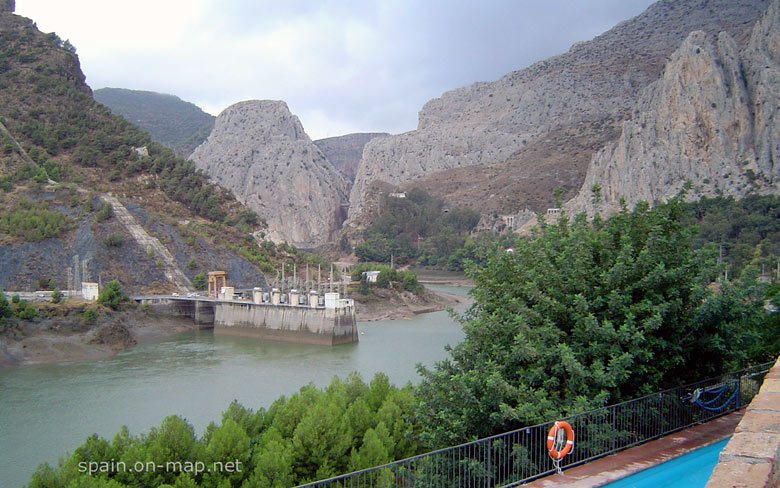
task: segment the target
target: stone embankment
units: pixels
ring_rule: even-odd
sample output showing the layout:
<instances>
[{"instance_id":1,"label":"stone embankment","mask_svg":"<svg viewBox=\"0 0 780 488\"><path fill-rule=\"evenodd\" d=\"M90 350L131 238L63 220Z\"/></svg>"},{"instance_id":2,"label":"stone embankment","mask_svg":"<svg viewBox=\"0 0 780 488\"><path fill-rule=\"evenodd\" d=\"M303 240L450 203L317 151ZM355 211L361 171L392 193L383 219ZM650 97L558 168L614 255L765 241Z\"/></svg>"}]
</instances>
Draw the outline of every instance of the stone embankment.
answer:
<instances>
[{"instance_id":1,"label":"stone embankment","mask_svg":"<svg viewBox=\"0 0 780 488\"><path fill-rule=\"evenodd\" d=\"M758 394L747 408L730 441L720 453L719 462L705 487L709 488L730 488L734 487L775 488L779 486L780 476L780 358L765 377Z\"/></svg>"}]
</instances>

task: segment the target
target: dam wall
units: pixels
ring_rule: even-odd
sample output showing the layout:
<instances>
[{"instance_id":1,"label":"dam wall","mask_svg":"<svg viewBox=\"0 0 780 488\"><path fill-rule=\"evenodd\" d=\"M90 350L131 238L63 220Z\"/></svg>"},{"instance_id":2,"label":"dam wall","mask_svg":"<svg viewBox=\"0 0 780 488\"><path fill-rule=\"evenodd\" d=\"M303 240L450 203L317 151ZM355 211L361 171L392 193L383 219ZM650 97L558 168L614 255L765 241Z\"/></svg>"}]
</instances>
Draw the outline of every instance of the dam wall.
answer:
<instances>
[{"instance_id":1,"label":"dam wall","mask_svg":"<svg viewBox=\"0 0 780 488\"><path fill-rule=\"evenodd\" d=\"M208 329L213 328L215 314L215 310L217 303L213 301L187 299L171 297L155 297L149 298L137 299L142 305L146 307L152 315L157 315L171 317L188 318L192 320L197 329Z\"/></svg>"},{"instance_id":2,"label":"dam wall","mask_svg":"<svg viewBox=\"0 0 780 488\"><path fill-rule=\"evenodd\" d=\"M224 302L217 305L214 323L214 334L231 335L281 341L325 345L334 345L358 342L357 324L354 306L331 308L314 308L302 306L272 305L237 302Z\"/></svg>"},{"instance_id":3,"label":"dam wall","mask_svg":"<svg viewBox=\"0 0 780 488\"><path fill-rule=\"evenodd\" d=\"M248 337L267 340L324 345L334 345L358 342L357 321L353 300L328 299L324 301L324 306L317 305L317 300L308 304L299 304L298 300L290 300L286 303L256 303L248 301L226 300L168 296L133 297L153 315L191 319L196 328L203 329L213 328L215 334Z\"/></svg>"}]
</instances>

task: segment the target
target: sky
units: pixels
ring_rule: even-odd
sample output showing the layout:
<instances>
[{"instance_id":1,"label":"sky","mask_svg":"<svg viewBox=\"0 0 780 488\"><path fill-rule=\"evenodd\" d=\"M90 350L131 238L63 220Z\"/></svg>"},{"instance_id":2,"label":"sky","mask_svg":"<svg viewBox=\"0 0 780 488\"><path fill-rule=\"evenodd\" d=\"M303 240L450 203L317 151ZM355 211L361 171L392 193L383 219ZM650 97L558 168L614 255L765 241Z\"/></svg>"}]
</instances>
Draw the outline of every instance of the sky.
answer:
<instances>
[{"instance_id":1,"label":"sky","mask_svg":"<svg viewBox=\"0 0 780 488\"><path fill-rule=\"evenodd\" d=\"M115 87L173 94L215 115L236 102L253 99L284 100L313 140L357 132L387 132L395 134L415 129L419 110L429 100L449 90L480 81L491 81L548 57L565 52L573 43L590 39L645 10L653 0L274 0L16 0L16 13L33 19L43 32L54 32L74 45L91 88Z\"/></svg>"}]
</instances>

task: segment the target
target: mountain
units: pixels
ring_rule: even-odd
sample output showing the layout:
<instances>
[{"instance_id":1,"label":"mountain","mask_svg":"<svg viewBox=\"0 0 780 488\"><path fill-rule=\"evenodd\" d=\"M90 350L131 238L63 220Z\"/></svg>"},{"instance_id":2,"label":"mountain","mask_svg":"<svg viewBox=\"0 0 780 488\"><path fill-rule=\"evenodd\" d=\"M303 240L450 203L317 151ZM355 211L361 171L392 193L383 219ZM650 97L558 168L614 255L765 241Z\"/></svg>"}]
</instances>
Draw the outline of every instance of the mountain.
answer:
<instances>
[{"instance_id":1,"label":"mountain","mask_svg":"<svg viewBox=\"0 0 780 488\"><path fill-rule=\"evenodd\" d=\"M333 166L306 134L298 118L291 113L285 102L252 100L238 103L226 108L217 118L214 129L208 139L192 153L191 159L218 183L233 192L240 201L267 220L270 237L277 241L286 241L299 247L311 248L330 242L343 221L342 206L347 200L347 181Z\"/></svg>"},{"instance_id":2,"label":"mountain","mask_svg":"<svg viewBox=\"0 0 780 488\"><path fill-rule=\"evenodd\" d=\"M333 165L338 170L351 182L354 182L360 160L361 160L363 149L368 142L378 137L385 137L391 134L383 133L357 133L322 139L314 141L314 144L321 150L323 154Z\"/></svg>"},{"instance_id":3,"label":"mountain","mask_svg":"<svg viewBox=\"0 0 780 488\"><path fill-rule=\"evenodd\" d=\"M769 5L767 0L661 0L635 18L625 21L590 41L577 43L567 52L506 75L497 81L477 83L451 91L425 104L420 112L417 130L402 134L374 140L366 144L350 197L349 225L360 226L375 192L371 186L376 180L398 185L422 184L435 194L446 197L455 188L459 203L467 203L483 212L514 213L527 208L542 210L553 203L551 192L544 198L549 187L562 186L565 200L575 196L580 188L592 157L603 145L618 139L622 122L628 119L643 89L658 79L667 60L691 32L700 30L710 35L727 32L739 46L746 43L753 25ZM542 183L534 180L539 170L551 176Z\"/></svg>"},{"instance_id":4,"label":"mountain","mask_svg":"<svg viewBox=\"0 0 780 488\"><path fill-rule=\"evenodd\" d=\"M273 270L272 258L255 244L250 233L263 229L258 217L197 171L194 164L174 155L172 151L150 140L150 136L95 101L82 73L74 47L53 33L41 33L30 19L11 14L9 9L0 9L0 216L0 290L32 290L45 285L66 289L75 282L118 279L128 292L168 291L190 289L195 273L224 268L233 284L255 286L265 283L261 269Z\"/></svg>"},{"instance_id":5,"label":"mountain","mask_svg":"<svg viewBox=\"0 0 780 488\"><path fill-rule=\"evenodd\" d=\"M777 122L780 116L780 0L775 0L754 27L746 45L740 50L736 41L726 31L714 36L698 30L690 34L666 64L661 78L644 89L630 119L623 123L620 139L605 146L593 159L580 194L566 206L569 211L615 211L622 197L630 207L640 200L651 202L663 201L677 194L688 180L694 183L687 196L694 199L724 195L740 198L752 193L777 193L780 188L780 129ZM594 202L591 193L593 185L601 186L602 202Z\"/></svg>"},{"instance_id":6,"label":"mountain","mask_svg":"<svg viewBox=\"0 0 780 488\"><path fill-rule=\"evenodd\" d=\"M112 112L121 116L149 133L154 140L173 150L179 156L186 157L207 138L214 125L215 117L205 112L192 103L186 102L175 96L153 92L115 88L100 88L93 93L95 99L109 108Z\"/></svg>"}]
</instances>

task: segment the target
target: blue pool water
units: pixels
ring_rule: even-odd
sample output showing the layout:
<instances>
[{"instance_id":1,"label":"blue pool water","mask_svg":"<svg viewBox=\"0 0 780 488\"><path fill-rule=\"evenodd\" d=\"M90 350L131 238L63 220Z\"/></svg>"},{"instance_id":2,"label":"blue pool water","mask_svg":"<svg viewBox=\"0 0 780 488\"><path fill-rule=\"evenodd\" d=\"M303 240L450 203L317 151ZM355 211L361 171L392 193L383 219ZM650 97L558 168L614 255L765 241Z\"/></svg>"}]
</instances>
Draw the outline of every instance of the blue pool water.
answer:
<instances>
[{"instance_id":1,"label":"blue pool water","mask_svg":"<svg viewBox=\"0 0 780 488\"><path fill-rule=\"evenodd\" d=\"M634 488L667 487L704 488L718 460L719 453L729 440L728 438L718 442L691 452L604 486L603 488Z\"/></svg>"}]
</instances>

